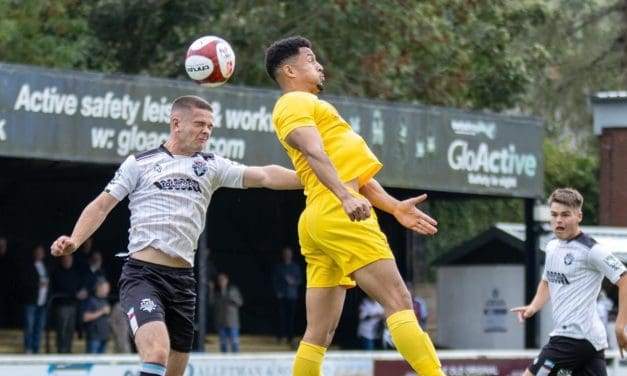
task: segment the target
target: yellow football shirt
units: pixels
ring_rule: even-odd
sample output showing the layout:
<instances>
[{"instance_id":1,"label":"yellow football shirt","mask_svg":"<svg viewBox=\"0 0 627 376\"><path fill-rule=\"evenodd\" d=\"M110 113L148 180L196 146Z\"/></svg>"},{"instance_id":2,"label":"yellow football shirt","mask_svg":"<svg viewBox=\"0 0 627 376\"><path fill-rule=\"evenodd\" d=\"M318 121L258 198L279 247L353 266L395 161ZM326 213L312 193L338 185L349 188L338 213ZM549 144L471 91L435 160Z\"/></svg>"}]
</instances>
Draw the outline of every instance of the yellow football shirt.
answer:
<instances>
[{"instance_id":1,"label":"yellow football shirt","mask_svg":"<svg viewBox=\"0 0 627 376\"><path fill-rule=\"evenodd\" d=\"M273 121L278 139L285 149L293 164L297 174L300 178L304 186L305 195L311 198L322 191L327 189L319 180L309 166L304 155L298 150L290 146L286 141L286 137L295 129L300 127L315 126L320 134L325 151L338 172L341 181L347 182L357 178L360 187L373 177L382 168L382 164L372 152L362 137L353 131L349 124L341 117L334 106L313 94L305 92L289 92L280 97L273 110Z\"/></svg>"}]
</instances>

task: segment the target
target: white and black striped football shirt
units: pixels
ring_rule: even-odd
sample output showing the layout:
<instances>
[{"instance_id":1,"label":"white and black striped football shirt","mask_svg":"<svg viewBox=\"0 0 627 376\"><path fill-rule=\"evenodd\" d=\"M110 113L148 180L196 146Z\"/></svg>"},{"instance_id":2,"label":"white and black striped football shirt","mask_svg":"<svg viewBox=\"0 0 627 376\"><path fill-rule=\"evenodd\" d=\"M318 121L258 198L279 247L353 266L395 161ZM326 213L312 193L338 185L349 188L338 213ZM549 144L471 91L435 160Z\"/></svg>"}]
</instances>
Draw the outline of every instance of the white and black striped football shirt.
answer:
<instances>
[{"instance_id":1,"label":"white and black striped football shirt","mask_svg":"<svg viewBox=\"0 0 627 376\"><path fill-rule=\"evenodd\" d=\"M120 201L129 195L130 222L128 250L130 254L150 246L172 256L180 256L192 265L194 261L194 253L200 235L205 225L206 213L213 193L220 187L243 188L243 174L246 166L212 154L197 153L193 156L173 156L162 144L159 148L129 156L121 165L104 190Z\"/></svg>"},{"instance_id":2,"label":"white and black striped football shirt","mask_svg":"<svg viewBox=\"0 0 627 376\"><path fill-rule=\"evenodd\" d=\"M546 247L546 259L543 278L548 283L552 305L552 313L554 324L554 329L549 335L554 336L563 336L578 339L587 339L598 351L608 346L605 328L598 315L596 307L597 298L600 291L603 278L607 277L614 285L626 270L624 265L607 249L585 234L581 233L573 239L569 241L554 239L549 242Z\"/></svg>"}]
</instances>

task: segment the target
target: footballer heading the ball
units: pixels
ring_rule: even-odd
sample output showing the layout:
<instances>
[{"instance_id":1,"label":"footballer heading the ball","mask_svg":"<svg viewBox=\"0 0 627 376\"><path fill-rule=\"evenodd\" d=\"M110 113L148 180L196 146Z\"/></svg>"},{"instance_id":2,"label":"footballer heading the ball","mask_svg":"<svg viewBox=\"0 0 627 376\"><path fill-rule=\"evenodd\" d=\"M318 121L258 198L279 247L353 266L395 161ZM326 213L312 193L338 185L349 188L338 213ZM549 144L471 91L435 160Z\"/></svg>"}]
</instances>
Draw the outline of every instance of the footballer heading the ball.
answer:
<instances>
[{"instance_id":1,"label":"footballer heading the ball","mask_svg":"<svg viewBox=\"0 0 627 376\"><path fill-rule=\"evenodd\" d=\"M187 51L185 61L185 68L188 75L193 81L205 87L216 87L225 83L233 73L235 66L235 55L233 49L227 41L217 36L204 36L195 40L190 46Z\"/></svg>"}]
</instances>

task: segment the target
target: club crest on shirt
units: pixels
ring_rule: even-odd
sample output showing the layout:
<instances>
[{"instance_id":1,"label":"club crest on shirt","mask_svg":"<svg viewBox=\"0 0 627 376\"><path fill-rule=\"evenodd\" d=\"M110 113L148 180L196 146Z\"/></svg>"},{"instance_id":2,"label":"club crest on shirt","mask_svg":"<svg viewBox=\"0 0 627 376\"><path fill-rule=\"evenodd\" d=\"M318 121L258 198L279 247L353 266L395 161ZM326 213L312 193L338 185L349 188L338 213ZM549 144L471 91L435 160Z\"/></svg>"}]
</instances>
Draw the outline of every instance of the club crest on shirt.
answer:
<instances>
[{"instance_id":1,"label":"club crest on shirt","mask_svg":"<svg viewBox=\"0 0 627 376\"><path fill-rule=\"evenodd\" d=\"M156 304L149 298L144 298L146 299L142 299L140 303L140 310L150 313L156 309Z\"/></svg>"},{"instance_id":2,"label":"club crest on shirt","mask_svg":"<svg viewBox=\"0 0 627 376\"><path fill-rule=\"evenodd\" d=\"M574 256L570 253L567 253L564 258L564 260L563 260L565 265L570 265L572 264L574 260Z\"/></svg>"},{"instance_id":3,"label":"club crest on shirt","mask_svg":"<svg viewBox=\"0 0 627 376\"><path fill-rule=\"evenodd\" d=\"M200 159L196 159L193 161L193 165L192 167L195 174L199 177L204 175L207 171L207 164L205 160L201 158Z\"/></svg>"}]
</instances>

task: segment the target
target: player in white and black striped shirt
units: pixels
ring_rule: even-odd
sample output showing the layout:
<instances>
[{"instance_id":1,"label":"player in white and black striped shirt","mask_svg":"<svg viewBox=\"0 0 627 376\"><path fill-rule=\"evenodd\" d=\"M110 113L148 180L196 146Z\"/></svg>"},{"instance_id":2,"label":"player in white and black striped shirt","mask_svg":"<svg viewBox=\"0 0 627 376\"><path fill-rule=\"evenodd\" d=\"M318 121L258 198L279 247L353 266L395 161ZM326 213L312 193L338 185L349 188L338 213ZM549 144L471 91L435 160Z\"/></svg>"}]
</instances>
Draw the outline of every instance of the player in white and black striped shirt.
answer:
<instances>
[{"instance_id":1,"label":"player in white and black striped shirt","mask_svg":"<svg viewBox=\"0 0 627 376\"><path fill-rule=\"evenodd\" d=\"M72 253L99 228L111 210L128 195L131 214L128 249L130 257L124 266L120 280L120 302L128 317L142 362L140 375L164 375L167 371L167 375L182 375L187 365L192 344L194 326L195 294L195 282L192 269L198 239L205 225L206 214L213 192L221 187L241 188L260 187L275 189L300 189L302 185L295 172L277 165L258 167L244 166L218 156L201 152L211 135L213 124L213 111L204 99L194 96L184 96L175 100L171 111L169 139L159 148L128 157L122 164L104 191L84 209L75 226L71 236L61 236L51 245L51 253L56 256Z\"/></svg>"},{"instance_id":2,"label":"player in white and black striped shirt","mask_svg":"<svg viewBox=\"0 0 627 376\"><path fill-rule=\"evenodd\" d=\"M546 258L543 276L533 300L529 305L513 308L521 322L535 314L550 298L552 303L552 313L554 326L549 343L545 345L532 365L525 371L524 376L534 375L538 376L555 375L559 372L570 372L574 375L602 376L607 374L604 353L604 349L608 347L605 328L598 315L596 308L596 303L604 276L619 287L619 309L616 325L616 334L621 353L627 344L627 337L623 329L627 323L627 279L625 266L605 247L581 232L579 225L582 219L583 196L574 189L565 188L555 190L548 199L551 212L551 223L556 239L551 240L546 247Z\"/></svg>"}]
</instances>

